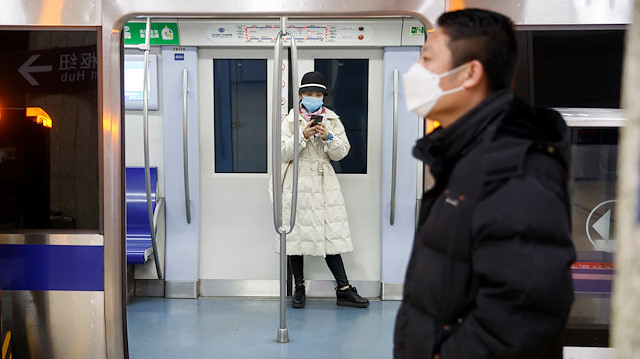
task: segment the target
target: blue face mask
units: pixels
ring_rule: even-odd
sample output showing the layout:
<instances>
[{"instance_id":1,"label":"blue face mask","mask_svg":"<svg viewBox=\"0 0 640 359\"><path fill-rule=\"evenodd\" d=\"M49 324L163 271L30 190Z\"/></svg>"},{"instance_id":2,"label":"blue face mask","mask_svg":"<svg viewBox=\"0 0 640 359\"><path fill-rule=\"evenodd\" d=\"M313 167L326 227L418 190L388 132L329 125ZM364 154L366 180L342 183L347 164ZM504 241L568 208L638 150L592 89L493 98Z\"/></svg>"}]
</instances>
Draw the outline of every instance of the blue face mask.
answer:
<instances>
[{"instance_id":1,"label":"blue face mask","mask_svg":"<svg viewBox=\"0 0 640 359\"><path fill-rule=\"evenodd\" d=\"M314 112L318 110L323 104L323 98L312 97L308 96L303 96L301 101L303 106L310 112Z\"/></svg>"}]
</instances>

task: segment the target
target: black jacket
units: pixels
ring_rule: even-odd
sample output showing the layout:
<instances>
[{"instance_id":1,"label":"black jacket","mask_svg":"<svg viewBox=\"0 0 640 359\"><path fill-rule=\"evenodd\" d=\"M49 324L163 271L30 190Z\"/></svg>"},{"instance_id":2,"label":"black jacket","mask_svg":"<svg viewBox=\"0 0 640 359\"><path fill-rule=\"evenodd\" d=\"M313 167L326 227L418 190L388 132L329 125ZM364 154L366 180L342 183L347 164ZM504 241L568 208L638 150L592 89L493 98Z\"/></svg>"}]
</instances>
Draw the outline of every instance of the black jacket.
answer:
<instances>
[{"instance_id":1,"label":"black jacket","mask_svg":"<svg viewBox=\"0 0 640 359\"><path fill-rule=\"evenodd\" d=\"M568 163L568 130L561 116L553 110L532 108L506 91L495 93L446 129L438 129L418 142L413 154L428 165L436 184L423 195L418 227L406 276L403 301L397 316L394 337L394 355L395 359L430 358L439 353L441 359L504 358L562 358L561 332L566 322L573 298L573 290L570 267L576 257L571 238L569 199L567 185Z\"/></svg>"}]
</instances>

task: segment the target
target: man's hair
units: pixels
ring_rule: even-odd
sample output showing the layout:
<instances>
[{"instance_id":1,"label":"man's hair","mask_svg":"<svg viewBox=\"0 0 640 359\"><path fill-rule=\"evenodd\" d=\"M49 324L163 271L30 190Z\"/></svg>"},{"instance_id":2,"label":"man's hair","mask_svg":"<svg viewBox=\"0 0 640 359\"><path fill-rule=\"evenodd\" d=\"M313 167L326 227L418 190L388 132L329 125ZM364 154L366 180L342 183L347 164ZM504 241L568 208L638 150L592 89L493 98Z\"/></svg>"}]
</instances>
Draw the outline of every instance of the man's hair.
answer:
<instances>
[{"instance_id":1,"label":"man's hair","mask_svg":"<svg viewBox=\"0 0 640 359\"><path fill-rule=\"evenodd\" d=\"M453 69L469 61L476 60L480 61L483 66L488 81L489 89L492 92L505 88L510 88L512 82L517 56L517 45L511 19L499 13L480 9L466 9L442 14L437 20L437 24L449 38L448 47L452 54Z\"/></svg>"}]
</instances>

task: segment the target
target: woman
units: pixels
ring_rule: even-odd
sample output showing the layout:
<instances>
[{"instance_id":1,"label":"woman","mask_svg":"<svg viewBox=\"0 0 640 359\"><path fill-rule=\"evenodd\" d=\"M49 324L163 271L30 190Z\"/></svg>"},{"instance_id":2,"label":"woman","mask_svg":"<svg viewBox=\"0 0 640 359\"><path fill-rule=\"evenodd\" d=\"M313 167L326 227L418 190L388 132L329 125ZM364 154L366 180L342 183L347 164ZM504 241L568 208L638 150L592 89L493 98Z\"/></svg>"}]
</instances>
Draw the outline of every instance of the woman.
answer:
<instances>
[{"instance_id":1,"label":"woman","mask_svg":"<svg viewBox=\"0 0 640 359\"><path fill-rule=\"evenodd\" d=\"M366 308L370 302L358 294L356 288L349 285L340 254L353 251L345 205L338 180L330 161L339 161L348 154L350 147L343 124L335 113L323 106L323 97L328 95L324 76L318 72L309 72L303 76L299 90L301 101L298 109L293 109L282 121L282 135L281 144L283 168L283 218L289 218L293 172L291 168L294 155L294 120L299 121L300 133L300 154L298 196L295 228L287 237L287 252L294 276L295 288L292 303L293 308L304 308L306 299L303 272L303 255L323 256L338 285L336 289L337 305Z\"/></svg>"}]
</instances>

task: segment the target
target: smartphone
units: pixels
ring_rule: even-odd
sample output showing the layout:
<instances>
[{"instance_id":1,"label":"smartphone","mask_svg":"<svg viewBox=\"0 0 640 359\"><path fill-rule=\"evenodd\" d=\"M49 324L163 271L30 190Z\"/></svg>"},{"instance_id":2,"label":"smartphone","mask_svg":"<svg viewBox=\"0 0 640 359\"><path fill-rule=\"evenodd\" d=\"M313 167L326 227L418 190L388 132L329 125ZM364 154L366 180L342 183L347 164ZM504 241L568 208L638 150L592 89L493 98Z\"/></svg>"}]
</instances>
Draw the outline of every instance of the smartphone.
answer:
<instances>
[{"instance_id":1,"label":"smartphone","mask_svg":"<svg viewBox=\"0 0 640 359\"><path fill-rule=\"evenodd\" d=\"M322 116L318 115L312 115L311 118L313 120L313 124L310 126L312 127L316 126L318 123L322 122L323 118Z\"/></svg>"}]
</instances>

